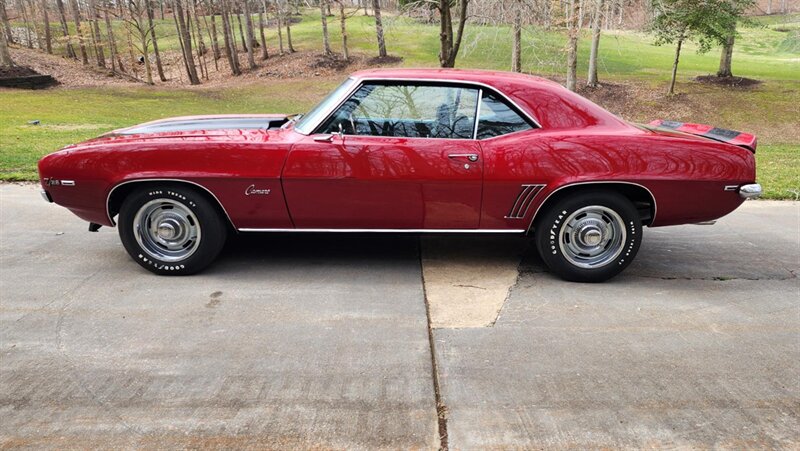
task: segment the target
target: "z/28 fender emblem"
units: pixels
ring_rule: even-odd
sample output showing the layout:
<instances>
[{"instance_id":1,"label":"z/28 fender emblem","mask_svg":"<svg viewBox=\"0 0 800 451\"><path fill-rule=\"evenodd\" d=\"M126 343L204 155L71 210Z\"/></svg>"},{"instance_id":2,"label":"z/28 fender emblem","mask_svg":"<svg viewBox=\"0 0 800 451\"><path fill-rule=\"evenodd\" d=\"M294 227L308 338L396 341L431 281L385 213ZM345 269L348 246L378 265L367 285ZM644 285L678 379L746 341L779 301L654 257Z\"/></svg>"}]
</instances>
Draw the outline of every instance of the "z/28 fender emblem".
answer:
<instances>
[{"instance_id":1,"label":"z/28 fender emblem","mask_svg":"<svg viewBox=\"0 0 800 451\"><path fill-rule=\"evenodd\" d=\"M248 186L245 191L245 195L247 196L254 195L266 195L270 194L271 189L257 189L254 184L249 186Z\"/></svg>"}]
</instances>

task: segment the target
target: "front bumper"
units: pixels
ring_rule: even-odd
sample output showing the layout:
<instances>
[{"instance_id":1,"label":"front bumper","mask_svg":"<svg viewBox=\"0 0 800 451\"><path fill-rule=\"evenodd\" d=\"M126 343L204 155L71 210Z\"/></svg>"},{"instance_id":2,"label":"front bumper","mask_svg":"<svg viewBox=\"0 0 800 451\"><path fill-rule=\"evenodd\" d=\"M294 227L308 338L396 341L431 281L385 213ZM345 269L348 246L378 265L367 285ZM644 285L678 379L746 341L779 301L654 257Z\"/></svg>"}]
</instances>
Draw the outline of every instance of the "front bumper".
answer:
<instances>
[{"instance_id":1,"label":"front bumper","mask_svg":"<svg viewBox=\"0 0 800 451\"><path fill-rule=\"evenodd\" d=\"M762 194L762 188L760 184L756 183L757 184L751 184L743 185L739 187L738 192L741 198L746 199L754 199L760 197Z\"/></svg>"}]
</instances>

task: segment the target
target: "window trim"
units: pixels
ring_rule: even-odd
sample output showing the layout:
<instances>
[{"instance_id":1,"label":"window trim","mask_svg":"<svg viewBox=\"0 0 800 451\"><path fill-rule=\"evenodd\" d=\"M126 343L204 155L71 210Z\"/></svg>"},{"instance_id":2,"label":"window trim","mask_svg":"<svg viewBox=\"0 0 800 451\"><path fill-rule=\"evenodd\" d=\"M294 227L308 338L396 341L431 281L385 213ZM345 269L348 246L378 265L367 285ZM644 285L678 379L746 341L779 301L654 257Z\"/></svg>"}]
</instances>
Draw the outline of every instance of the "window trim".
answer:
<instances>
[{"instance_id":1,"label":"window trim","mask_svg":"<svg viewBox=\"0 0 800 451\"><path fill-rule=\"evenodd\" d=\"M320 134L319 129L329 118L365 84L369 82L399 82L420 83L434 85L441 85L453 87L471 87L477 89L479 96L476 105L475 124L472 138L439 138L405 137L403 139L447 139L480 141L477 138L477 129L480 118L480 106L484 89L494 92L511 105L512 109L522 117L530 122L534 130L543 128L539 122L529 113L501 91L496 88L484 83L472 81L445 79L405 78L392 78L366 77L356 79L357 81L350 90L344 93L338 102L326 112L325 116L310 128L311 132L307 133L295 130L299 133L307 136ZM529 130L520 130L520 131L492 137L485 139L492 139L517 133L525 132ZM351 136L388 138L380 135L350 135Z\"/></svg>"},{"instance_id":2,"label":"window trim","mask_svg":"<svg viewBox=\"0 0 800 451\"><path fill-rule=\"evenodd\" d=\"M538 130L542 128L537 122L530 123L532 119L525 111L521 109L510 99L495 89L490 88L490 92L496 93L504 99L510 103L509 107L512 112L516 113L519 117L528 122L531 127L530 129L518 130L512 132L479 139L478 136L478 131L480 115L480 108L482 104L483 89L481 89L476 116L475 131L472 138L478 141L485 141L508 136L520 133Z\"/></svg>"}]
</instances>

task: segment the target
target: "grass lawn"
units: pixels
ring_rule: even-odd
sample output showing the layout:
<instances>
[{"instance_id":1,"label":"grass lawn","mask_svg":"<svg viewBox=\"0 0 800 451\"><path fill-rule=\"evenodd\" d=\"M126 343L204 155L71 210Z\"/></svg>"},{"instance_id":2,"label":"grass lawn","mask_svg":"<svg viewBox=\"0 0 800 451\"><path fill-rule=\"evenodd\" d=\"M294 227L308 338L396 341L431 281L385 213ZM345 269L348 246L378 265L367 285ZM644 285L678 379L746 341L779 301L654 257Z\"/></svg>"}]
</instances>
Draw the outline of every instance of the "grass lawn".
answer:
<instances>
[{"instance_id":1,"label":"grass lawn","mask_svg":"<svg viewBox=\"0 0 800 451\"><path fill-rule=\"evenodd\" d=\"M690 44L682 54L678 90L682 94L673 99L664 96L674 48L652 46L653 38L644 34L626 31L605 31L601 44L600 77L603 82L646 91L629 94L626 103L616 98L595 101L628 119L640 121L663 118L709 123L728 128L754 132L759 135L759 180L765 187L767 199L797 198L800 187L800 29L800 15L757 18L755 26L743 28L737 41L733 68L736 75L759 79L765 83L747 90L706 86L690 81L694 76L714 73L718 64L719 50L700 56ZM331 89L339 80L300 77L287 80L268 78L237 87L207 87L181 89L158 87L133 87L58 88L41 91L0 90L0 180L35 180L37 159L67 144L93 137L105 131L163 117L190 114L304 111ZM404 57L403 66L433 66L437 65L438 28L402 17L387 17L385 23L389 53ZM457 67L510 69L511 35L508 26L468 26ZM527 28L523 34L523 70L537 74L560 77L564 72L565 35L560 31ZM296 49L315 53L322 47L318 15L310 11L291 29ZM357 15L347 20L351 51L369 54L375 53L373 18ZM161 50L174 50L177 45L173 23L169 20L158 23ZM581 39L579 73L583 76L588 55L588 38ZM335 52L339 49L339 22L328 23ZM274 54L277 41L275 28L269 29L267 38ZM39 126L27 125L30 120L41 120Z\"/></svg>"}]
</instances>

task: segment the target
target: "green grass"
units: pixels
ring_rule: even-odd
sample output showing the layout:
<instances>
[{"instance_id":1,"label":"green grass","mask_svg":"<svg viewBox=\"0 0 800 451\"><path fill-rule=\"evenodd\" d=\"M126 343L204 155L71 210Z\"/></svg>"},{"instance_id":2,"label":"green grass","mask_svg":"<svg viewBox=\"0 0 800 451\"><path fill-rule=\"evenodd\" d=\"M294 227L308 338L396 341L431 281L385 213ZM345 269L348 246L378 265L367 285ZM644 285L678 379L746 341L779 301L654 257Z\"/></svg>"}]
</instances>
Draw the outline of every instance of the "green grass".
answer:
<instances>
[{"instance_id":1,"label":"green grass","mask_svg":"<svg viewBox=\"0 0 800 451\"><path fill-rule=\"evenodd\" d=\"M686 46L681 59L678 90L686 95L673 101L661 95L668 79L674 50L671 46L654 46L652 37L642 33L612 30L603 34L600 57L600 80L628 86L633 84L659 94L639 97L626 110L626 117L642 121L660 117L697 121L755 132L761 137L758 154L759 176L769 198L796 198L800 187L800 59L800 15L757 17L750 26L740 27L741 36L737 38L733 69L735 74L765 81L760 87L744 90L704 86L691 82L692 77L717 71L719 50L699 55L691 44ZM0 180L34 180L37 159L61 146L95 136L105 131L163 117L190 114L304 111L326 93L337 81L304 78L299 74L298 79L258 81L242 87L177 89L150 87L51 89L43 91L0 90ZM391 15L384 20L389 53L402 56L406 67L432 67L437 65L438 26ZM510 69L511 37L509 27L468 25L457 67ZM531 73L559 77L564 73L565 36L563 31L528 27L523 31L523 70ZM317 52L322 48L318 12L309 10L291 30L297 50ZM374 19L357 14L347 21L351 52L375 54ZM177 51L178 45L173 21L158 21L157 26L161 51ZM584 34L580 43L579 74L585 74L589 41ZM328 18L334 52L340 49L339 25L337 18ZM277 30L270 28L266 34L273 55L277 46ZM115 23L119 44L124 47L121 24ZM39 126L27 125L30 120L41 120Z\"/></svg>"},{"instance_id":2,"label":"green grass","mask_svg":"<svg viewBox=\"0 0 800 451\"><path fill-rule=\"evenodd\" d=\"M270 81L269 86L253 85L241 88L184 90L180 89L166 90L150 87L55 89L40 91L5 90L0 93L0 180L31 180L36 178L36 163L40 157L65 145L81 141L110 130L164 117L197 114L252 113L280 113L305 111L330 90L336 82L297 79L282 81ZM32 120L40 120L40 125L28 125ZM288 98L286 92L299 93Z\"/></svg>"},{"instance_id":3,"label":"green grass","mask_svg":"<svg viewBox=\"0 0 800 451\"><path fill-rule=\"evenodd\" d=\"M787 199L800 200L800 145L768 145L759 147L757 154L757 178L764 188L764 199Z\"/></svg>"}]
</instances>

